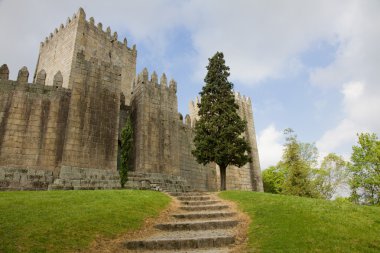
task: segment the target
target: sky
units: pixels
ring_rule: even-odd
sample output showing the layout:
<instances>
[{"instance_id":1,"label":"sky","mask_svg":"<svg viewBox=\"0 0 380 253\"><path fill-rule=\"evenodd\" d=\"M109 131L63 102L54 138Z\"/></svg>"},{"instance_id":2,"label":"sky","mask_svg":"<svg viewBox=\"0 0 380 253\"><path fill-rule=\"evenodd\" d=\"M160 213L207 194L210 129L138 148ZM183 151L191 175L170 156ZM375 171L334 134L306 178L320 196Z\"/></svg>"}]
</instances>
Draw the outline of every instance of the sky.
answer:
<instances>
[{"instance_id":1,"label":"sky","mask_svg":"<svg viewBox=\"0 0 380 253\"><path fill-rule=\"evenodd\" d=\"M179 111L184 115L188 113L188 103L197 96L202 87L208 61L217 51L223 52L231 73L230 80L234 85L234 89L252 99L260 159L262 169L275 164L281 159L284 141L283 130L292 127L301 142L315 143L322 158L329 153L334 152L348 159L357 140L357 133L366 132L380 133L380 1L376 0L233 0L141 0L137 1L71 0L60 1L42 0L0 0L0 64L6 63L10 70L11 78L15 79L21 66L27 66L30 73L34 73L40 42L76 12L81 7L85 9L87 19L94 17L96 23L101 22L104 28L110 26L112 31L117 31L120 41L126 36L129 46L137 44L137 71L141 72L146 66L151 74L155 70L159 76L163 73L177 81Z\"/></svg>"}]
</instances>

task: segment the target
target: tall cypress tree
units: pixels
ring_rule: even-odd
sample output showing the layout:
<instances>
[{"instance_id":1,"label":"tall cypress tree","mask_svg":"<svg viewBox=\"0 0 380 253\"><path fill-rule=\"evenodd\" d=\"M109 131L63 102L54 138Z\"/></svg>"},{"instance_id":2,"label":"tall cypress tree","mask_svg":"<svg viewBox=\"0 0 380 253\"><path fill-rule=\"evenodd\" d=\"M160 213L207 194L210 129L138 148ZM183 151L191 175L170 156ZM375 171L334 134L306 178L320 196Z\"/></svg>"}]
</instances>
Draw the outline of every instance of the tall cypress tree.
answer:
<instances>
[{"instance_id":1,"label":"tall cypress tree","mask_svg":"<svg viewBox=\"0 0 380 253\"><path fill-rule=\"evenodd\" d=\"M200 93L202 100L198 103L199 111L199 119L195 126L195 136L194 140L195 148L192 152L198 162L204 165L211 162L215 162L220 167L221 185L221 190L226 190L226 170L228 165L234 165L240 167L250 161L250 147L246 140L242 137L242 133L245 131L247 122L240 118L237 111L239 107L235 102L233 91L233 84L228 81L229 74L229 67L225 65L224 54L218 51L213 57L209 59L209 64L207 67L208 72L204 80L205 84Z\"/></svg>"},{"instance_id":2,"label":"tall cypress tree","mask_svg":"<svg viewBox=\"0 0 380 253\"><path fill-rule=\"evenodd\" d=\"M128 115L125 125L122 129L121 134L121 167L119 172L120 176L120 179L121 187L124 188L126 183L128 179L128 172L130 169L130 162L132 158L133 144L133 129L130 115Z\"/></svg>"}]
</instances>

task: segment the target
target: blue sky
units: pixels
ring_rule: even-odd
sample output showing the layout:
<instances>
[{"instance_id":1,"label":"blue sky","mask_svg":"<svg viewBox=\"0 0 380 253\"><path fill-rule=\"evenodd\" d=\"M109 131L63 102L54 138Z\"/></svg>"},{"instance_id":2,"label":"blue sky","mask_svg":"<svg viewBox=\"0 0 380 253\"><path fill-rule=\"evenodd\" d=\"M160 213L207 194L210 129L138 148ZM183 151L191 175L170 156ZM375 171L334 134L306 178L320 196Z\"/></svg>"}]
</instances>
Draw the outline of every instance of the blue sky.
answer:
<instances>
[{"instance_id":1,"label":"blue sky","mask_svg":"<svg viewBox=\"0 0 380 253\"><path fill-rule=\"evenodd\" d=\"M380 0L331 0L327 1L295 0L284 1L280 0L255 1L241 0L186 0L96 1L0 0L0 28L2 35L0 42L0 64L8 63L13 79L24 64L33 73L38 54L39 42L82 6L86 11L87 19L92 16L105 27L110 26L113 31L117 31L120 39L127 37L129 45L137 44L138 55L137 64L139 73L146 66L151 74L154 69L159 75L163 72L178 82L179 111L186 115L188 103L196 97L202 86L208 60L216 51L224 52L227 65L231 67L231 79L237 91L252 98L256 128L262 168L276 163L281 157L283 141L282 131L289 126L295 130L301 141L316 143L322 157L332 151L349 158L352 146L356 141L356 133L366 131L380 133L380 46Z\"/></svg>"}]
</instances>

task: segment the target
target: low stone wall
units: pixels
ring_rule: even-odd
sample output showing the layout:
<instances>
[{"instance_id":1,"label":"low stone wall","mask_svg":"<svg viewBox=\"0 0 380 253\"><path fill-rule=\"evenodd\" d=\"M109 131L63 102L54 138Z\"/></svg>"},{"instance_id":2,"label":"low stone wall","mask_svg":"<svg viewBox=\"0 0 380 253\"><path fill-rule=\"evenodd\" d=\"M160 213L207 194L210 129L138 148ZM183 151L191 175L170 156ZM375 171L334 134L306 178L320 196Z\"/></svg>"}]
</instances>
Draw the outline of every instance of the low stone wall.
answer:
<instances>
[{"instance_id":1,"label":"low stone wall","mask_svg":"<svg viewBox=\"0 0 380 253\"><path fill-rule=\"evenodd\" d=\"M179 176L169 175L158 173L148 173L128 172L128 180L126 186L127 188L136 189L148 189L161 191L172 192L186 192L191 190L191 188L187 181Z\"/></svg>"},{"instance_id":2,"label":"low stone wall","mask_svg":"<svg viewBox=\"0 0 380 253\"><path fill-rule=\"evenodd\" d=\"M107 189L116 189L120 188L120 180L119 176L118 171L115 171L98 169L82 168L66 166L62 166L60 171L59 178L55 179L53 184L49 185L49 190L84 190Z\"/></svg>"},{"instance_id":3,"label":"low stone wall","mask_svg":"<svg viewBox=\"0 0 380 253\"><path fill-rule=\"evenodd\" d=\"M42 170L19 168L0 167L0 190L6 191L15 190L85 190L108 189L120 189L120 179L118 171L72 167L68 166L62 166L58 178L54 178L53 172ZM126 189L151 190L174 192L183 192L190 191L191 188L187 181L178 176L169 175L158 173L146 173L130 172L128 175L128 180L126 184Z\"/></svg>"},{"instance_id":4,"label":"low stone wall","mask_svg":"<svg viewBox=\"0 0 380 253\"><path fill-rule=\"evenodd\" d=\"M53 172L49 171L32 169L24 168L20 168L0 167L0 190L6 191L9 190L44 190L48 189L49 184L53 183Z\"/></svg>"}]
</instances>

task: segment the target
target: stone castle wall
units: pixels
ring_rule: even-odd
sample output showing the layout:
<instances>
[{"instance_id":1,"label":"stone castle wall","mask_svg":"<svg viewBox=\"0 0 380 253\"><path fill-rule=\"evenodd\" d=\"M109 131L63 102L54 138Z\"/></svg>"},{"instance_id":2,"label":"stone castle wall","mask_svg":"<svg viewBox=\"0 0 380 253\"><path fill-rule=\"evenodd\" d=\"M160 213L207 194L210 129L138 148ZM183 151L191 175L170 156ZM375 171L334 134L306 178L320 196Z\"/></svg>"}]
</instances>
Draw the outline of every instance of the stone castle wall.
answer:
<instances>
[{"instance_id":1,"label":"stone castle wall","mask_svg":"<svg viewBox=\"0 0 380 253\"><path fill-rule=\"evenodd\" d=\"M179 176L185 179L192 188L197 190L210 191L217 189L217 183L215 166L210 165L204 166L198 163L190 152L194 147L192 142L194 135L189 116L186 116L185 123L179 114L177 108L178 108L176 92L177 85L175 81L171 80L168 87L165 74L162 75L159 82L155 71L150 78L148 72L145 68L142 73L138 76L133 95L131 107L135 133L134 139L135 143L134 166L136 172L160 173Z\"/></svg>"},{"instance_id":2,"label":"stone castle wall","mask_svg":"<svg viewBox=\"0 0 380 253\"><path fill-rule=\"evenodd\" d=\"M8 80L8 77L3 76L0 80L0 166L22 167L52 171L56 174L58 173L57 167L62 160L62 153L64 142L65 133L68 117L68 113L71 95L71 91L64 88L52 86L46 86L43 84L31 84L27 82L29 74L25 67L19 73L17 81ZM2 67L3 71L8 68L4 64Z\"/></svg>"},{"instance_id":3,"label":"stone castle wall","mask_svg":"<svg viewBox=\"0 0 380 253\"><path fill-rule=\"evenodd\" d=\"M72 65L75 60L76 54L75 55L76 47L75 40L73 40L77 34L79 21L78 17L74 16L72 20L69 17L65 26L62 25L47 37L45 39L40 45L40 50L39 54L35 73L34 78L34 82L36 78L38 73L43 69L46 73L46 85L52 85L54 76L59 70L62 74L63 80L63 88L69 88L69 85L72 68Z\"/></svg>"},{"instance_id":4,"label":"stone castle wall","mask_svg":"<svg viewBox=\"0 0 380 253\"><path fill-rule=\"evenodd\" d=\"M94 178L83 178L82 181L75 177L78 170L92 170L91 175L98 173L100 179L103 174L113 177L118 177L117 164L121 73L120 68L105 62L93 58L89 61L85 60L84 53L78 53L72 73L73 81L70 85L71 89L62 88L63 78L58 71L52 85L45 85L46 75L38 75L35 83L28 83L29 74L26 68L20 70L17 81L8 81L9 71L4 64L0 69L0 188L46 189L53 180L68 180L74 176L78 187L86 186ZM100 171L111 171L104 174ZM106 182L98 182L106 186Z\"/></svg>"},{"instance_id":5,"label":"stone castle wall","mask_svg":"<svg viewBox=\"0 0 380 253\"><path fill-rule=\"evenodd\" d=\"M219 185L217 179L217 173L214 164L209 164L205 166L198 163L194 157L191 152L194 148L193 141L194 136L194 132L188 117L184 125L180 122L179 126L180 140L180 173L181 177L186 179L189 184L194 189L205 191L214 191L218 190Z\"/></svg>"},{"instance_id":6,"label":"stone castle wall","mask_svg":"<svg viewBox=\"0 0 380 253\"><path fill-rule=\"evenodd\" d=\"M249 143L251 147L251 151L252 162L245 165L240 168L233 166L228 166L226 173L226 185L227 189L236 190L248 190L263 191L260 166L257 146L256 135L254 126L253 115L251 100L245 96L241 96L239 93L235 93L235 101L239 106L238 114L241 118L247 121L247 128L243 135ZM189 104L189 115L192 127L194 127L195 123L198 118L198 113L199 109L197 105L201 101L198 96L195 101L191 101ZM217 175L217 184L220 185L220 174L218 166L215 166Z\"/></svg>"},{"instance_id":7,"label":"stone castle wall","mask_svg":"<svg viewBox=\"0 0 380 253\"><path fill-rule=\"evenodd\" d=\"M261 171L259 159L259 155L257 145L255 126L254 121L252 107L251 99L249 97L241 96L240 93L235 93L235 97L237 102L239 106L239 114L242 119L246 120L247 124L247 128L244 134L250 145L251 149L251 154L252 162L242 167L247 169L247 174L249 170L252 190L257 191L263 191L263 187L261 175Z\"/></svg>"},{"instance_id":8,"label":"stone castle wall","mask_svg":"<svg viewBox=\"0 0 380 253\"><path fill-rule=\"evenodd\" d=\"M164 73L158 83L157 73L153 73L150 79L148 75L148 71L145 69L138 77L131 103L134 126L134 139L135 143L134 156L135 160L134 165L135 171L155 172L166 173L173 175L179 175L179 139L177 126L179 119L176 91L176 84L173 79L168 87L166 75Z\"/></svg>"},{"instance_id":9,"label":"stone castle wall","mask_svg":"<svg viewBox=\"0 0 380 253\"><path fill-rule=\"evenodd\" d=\"M220 184L217 167L214 163L204 166L198 163L192 154L194 133L193 128L197 118L197 103L191 102L190 115L186 115L185 119L178 113L177 84L173 79L169 83L164 73L159 80L155 71L150 77L146 69L136 77L136 47L128 48L126 39L119 43L117 33L112 33L109 27L104 32L101 23L96 25L92 17L87 22L85 12L81 8L74 16L41 43L39 56L33 83L28 83L29 74L26 68L20 70L17 81L9 81L9 69L4 64L0 69L0 189L82 189L107 189L119 187L118 163L120 150L120 132L129 114L133 118L134 136L133 171L127 186L131 188L181 191L190 189L206 191L218 190ZM259 161L252 112L251 100L237 96L240 116L248 122L247 130L244 134L251 144L253 163L247 164L241 168L231 167L227 170L227 189L262 190Z\"/></svg>"},{"instance_id":10,"label":"stone castle wall","mask_svg":"<svg viewBox=\"0 0 380 253\"><path fill-rule=\"evenodd\" d=\"M72 95L69 107L68 122L65 137L65 143L63 153L62 165L69 166L110 170L116 170L117 166L118 138L118 130L120 102L120 85L121 79L120 68L94 58L89 61L85 60L84 53L78 53L76 64L73 71Z\"/></svg>"},{"instance_id":11,"label":"stone castle wall","mask_svg":"<svg viewBox=\"0 0 380 253\"><path fill-rule=\"evenodd\" d=\"M87 21L83 9L79 9L79 11L66 21L66 25L62 25L52 33L41 43L39 57L35 73L39 73L42 69L46 71L47 77L47 83L51 83L55 73L61 71L64 80L63 87L71 89L70 85L74 82L72 74L76 64L76 55L80 52L84 52L86 61L94 57L109 64L115 65L121 68L121 91L124 92L126 105L130 103L132 88L132 82L136 74L136 61L137 53L135 44L132 48L128 48L126 39L122 42L118 41L118 36L115 31L112 35L109 26L104 32L101 22L96 25L92 17Z\"/></svg>"}]
</instances>

